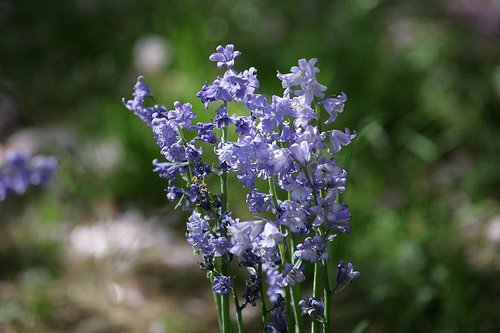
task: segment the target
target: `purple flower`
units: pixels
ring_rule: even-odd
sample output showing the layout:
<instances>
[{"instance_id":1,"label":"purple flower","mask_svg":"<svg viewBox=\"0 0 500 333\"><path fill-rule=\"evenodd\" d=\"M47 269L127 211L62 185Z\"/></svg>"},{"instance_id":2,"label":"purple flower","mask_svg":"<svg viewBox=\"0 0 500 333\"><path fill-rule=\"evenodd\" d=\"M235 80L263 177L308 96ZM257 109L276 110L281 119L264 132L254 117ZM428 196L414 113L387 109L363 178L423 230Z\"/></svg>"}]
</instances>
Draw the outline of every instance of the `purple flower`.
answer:
<instances>
[{"instance_id":1,"label":"purple flower","mask_svg":"<svg viewBox=\"0 0 500 333\"><path fill-rule=\"evenodd\" d=\"M328 260L330 256L326 252L327 244L321 235L317 235L312 238L307 236L303 243L298 245L296 250L294 254L294 258L299 259L306 260L315 263L319 260Z\"/></svg>"},{"instance_id":2,"label":"purple flower","mask_svg":"<svg viewBox=\"0 0 500 333\"><path fill-rule=\"evenodd\" d=\"M46 156L39 156L31 157L18 151L8 150L5 155L5 165L0 166L0 201L5 200L9 195L14 194L20 195L25 193L31 187L45 186L53 180L54 176L58 169L58 165L55 158Z\"/></svg>"},{"instance_id":3,"label":"purple flower","mask_svg":"<svg viewBox=\"0 0 500 333\"><path fill-rule=\"evenodd\" d=\"M231 279L227 276L224 275L214 276L214 281L213 285L212 290L217 293L224 296L229 295L229 293L233 286L232 283Z\"/></svg>"},{"instance_id":4,"label":"purple flower","mask_svg":"<svg viewBox=\"0 0 500 333\"><path fill-rule=\"evenodd\" d=\"M255 191L250 192L252 193L247 194L246 201L248 206L251 213L261 213L270 210L272 206L272 200L270 196L270 195Z\"/></svg>"},{"instance_id":5,"label":"purple flower","mask_svg":"<svg viewBox=\"0 0 500 333\"><path fill-rule=\"evenodd\" d=\"M310 104L315 97L323 98L326 87L318 83L315 76L320 71L315 65L317 61L316 57L307 61L304 59L300 59L297 66L292 67L289 74L282 74L278 72L277 76L282 82L282 86L288 90L296 86L300 86L301 90L294 91L295 95L300 96L305 96L306 103Z\"/></svg>"},{"instance_id":6,"label":"purple flower","mask_svg":"<svg viewBox=\"0 0 500 333\"><path fill-rule=\"evenodd\" d=\"M189 103L182 104L177 101L173 103L175 109L168 112L168 118L174 125L181 126L188 129L192 129L192 119L196 118L196 114L191 111L193 105Z\"/></svg>"},{"instance_id":7,"label":"purple flower","mask_svg":"<svg viewBox=\"0 0 500 333\"><path fill-rule=\"evenodd\" d=\"M216 62L217 62L217 68L221 69L224 65L230 68L234 66L234 60L237 56L241 55L241 51L234 51L234 46L233 44L229 44L224 47L220 45L216 48L217 52L212 54L209 56L209 60Z\"/></svg>"},{"instance_id":8,"label":"purple flower","mask_svg":"<svg viewBox=\"0 0 500 333\"><path fill-rule=\"evenodd\" d=\"M287 325L286 308L286 301L279 293L277 299L274 301L272 311L272 322L265 323L265 329L272 333L287 333L288 331Z\"/></svg>"},{"instance_id":9,"label":"purple flower","mask_svg":"<svg viewBox=\"0 0 500 333\"><path fill-rule=\"evenodd\" d=\"M324 320L324 302L313 297L306 297L299 301L299 305L301 308L301 312L303 316L307 314L308 315L312 318L321 322L325 321Z\"/></svg>"},{"instance_id":10,"label":"purple flower","mask_svg":"<svg viewBox=\"0 0 500 333\"><path fill-rule=\"evenodd\" d=\"M245 281L245 291L243 295L245 299L245 305L247 304L251 304L252 306L256 306L256 301L261 299L260 292L261 281L257 274L251 274Z\"/></svg>"},{"instance_id":11,"label":"purple flower","mask_svg":"<svg viewBox=\"0 0 500 333\"><path fill-rule=\"evenodd\" d=\"M333 130L330 136L331 147L330 152L331 154L335 154L339 151L341 150L341 146L345 146L351 143L351 141L355 138L356 134L356 133L351 134L349 129L347 127L344 132L337 130Z\"/></svg>"},{"instance_id":12,"label":"purple flower","mask_svg":"<svg viewBox=\"0 0 500 333\"><path fill-rule=\"evenodd\" d=\"M305 279L305 278L302 267L298 268L294 267L293 265L289 263L285 263L283 267L282 277L278 280L277 285L281 287L287 287L285 286L295 287L297 283L301 283L306 280Z\"/></svg>"},{"instance_id":13,"label":"purple flower","mask_svg":"<svg viewBox=\"0 0 500 333\"><path fill-rule=\"evenodd\" d=\"M335 288L335 291L340 291L346 287L350 282L358 277L359 277L360 273L358 271L354 271L353 266L350 262L346 265L343 260L340 260L337 266L338 270L336 279L337 285Z\"/></svg>"},{"instance_id":14,"label":"purple flower","mask_svg":"<svg viewBox=\"0 0 500 333\"><path fill-rule=\"evenodd\" d=\"M242 256L244 252L248 249L252 249L255 243L254 242L263 229L262 221L247 221L241 222L236 220L233 224L229 225L227 230L228 234L232 235L231 241L232 245L229 251L233 254L238 256Z\"/></svg>"},{"instance_id":15,"label":"purple flower","mask_svg":"<svg viewBox=\"0 0 500 333\"><path fill-rule=\"evenodd\" d=\"M288 226L292 232L297 233L303 232L308 229L306 223L307 219L307 214L306 210L304 206L294 201L285 201L279 206L282 212L278 219L279 224Z\"/></svg>"},{"instance_id":16,"label":"purple flower","mask_svg":"<svg viewBox=\"0 0 500 333\"><path fill-rule=\"evenodd\" d=\"M278 269L274 266L267 264L263 264L262 267L263 271L265 274L265 281L267 285L267 289L266 293L270 301L275 302L280 295L281 289L278 283L281 279L281 274Z\"/></svg>"},{"instance_id":17,"label":"purple flower","mask_svg":"<svg viewBox=\"0 0 500 333\"><path fill-rule=\"evenodd\" d=\"M197 130L198 130L198 134L196 138L201 141L206 142L211 144L215 144L217 141L217 139L213 131L214 125L211 123L203 123L199 122L196 126L192 127Z\"/></svg>"},{"instance_id":18,"label":"purple flower","mask_svg":"<svg viewBox=\"0 0 500 333\"><path fill-rule=\"evenodd\" d=\"M318 198L318 205L311 208L312 212L316 213L316 217L312 224L315 228L316 227L323 225L339 233L350 233L352 229L350 224L348 222L351 216L349 212L346 204L341 204L335 203L335 195L331 195L326 198Z\"/></svg>"},{"instance_id":19,"label":"purple flower","mask_svg":"<svg viewBox=\"0 0 500 333\"><path fill-rule=\"evenodd\" d=\"M188 242L192 245L194 249L201 252L206 255L211 255L213 251L213 247L210 241L211 235L208 231L209 229L209 216L202 216L199 212L194 211L189 218L186 225L187 229L186 237Z\"/></svg>"},{"instance_id":20,"label":"purple flower","mask_svg":"<svg viewBox=\"0 0 500 333\"><path fill-rule=\"evenodd\" d=\"M333 123L336 119L339 113L342 113L344 110L344 105L347 100L347 95L343 94L342 92L340 96L339 94L336 98L334 97L328 98L321 102L320 104L322 104L325 110L326 110L330 117L329 118L325 123L328 124Z\"/></svg>"},{"instance_id":21,"label":"purple flower","mask_svg":"<svg viewBox=\"0 0 500 333\"><path fill-rule=\"evenodd\" d=\"M307 141L303 141L299 144L295 143L290 146L289 148L291 153L295 160L299 162L302 166L304 166L310 161L311 157L310 148L309 149L309 144Z\"/></svg>"}]
</instances>

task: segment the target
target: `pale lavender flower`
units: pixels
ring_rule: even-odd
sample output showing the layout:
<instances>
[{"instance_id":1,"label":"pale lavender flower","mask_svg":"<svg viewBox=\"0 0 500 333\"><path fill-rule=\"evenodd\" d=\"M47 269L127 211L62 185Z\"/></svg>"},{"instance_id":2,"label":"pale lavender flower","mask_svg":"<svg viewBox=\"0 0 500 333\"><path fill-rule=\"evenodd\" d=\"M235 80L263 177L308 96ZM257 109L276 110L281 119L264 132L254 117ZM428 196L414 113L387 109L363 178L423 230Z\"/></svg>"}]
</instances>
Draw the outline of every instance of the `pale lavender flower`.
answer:
<instances>
[{"instance_id":1,"label":"pale lavender flower","mask_svg":"<svg viewBox=\"0 0 500 333\"><path fill-rule=\"evenodd\" d=\"M217 66L220 70L224 65L230 68L234 66L234 60L237 56L241 55L241 51L234 51L234 46L233 44L229 44L224 47L220 45L216 48L217 52L212 54L209 56L209 60L216 62L217 62Z\"/></svg>"},{"instance_id":2,"label":"pale lavender flower","mask_svg":"<svg viewBox=\"0 0 500 333\"><path fill-rule=\"evenodd\" d=\"M305 280L305 276L303 272L303 268L302 267L298 268L294 267L293 265L289 263L285 263L283 267L283 271L280 279L278 280L277 285L281 287L285 287L289 286L293 288L294 287L295 287L297 283L301 283Z\"/></svg>"},{"instance_id":3,"label":"pale lavender flower","mask_svg":"<svg viewBox=\"0 0 500 333\"><path fill-rule=\"evenodd\" d=\"M296 250L294 254L294 258L299 259L306 260L315 263L320 260L328 260L330 255L326 252L327 244L321 235L317 235L313 237L307 237L304 242L298 245Z\"/></svg>"},{"instance_id":4,"label":"pale lavender flower","mask_svg":"<svg viewBox=\"0 0 500 333\"><path fill-rule=\"evenodd\" d=\"M344 132L337 130L333 130L330 136L331 147L330 152L331 154L335 154L339 151L341 150L341 146L345 146L351 143L351 141L355 138L356 134L355 132L351 134L349 129L347 127Z\"/></svg>"},{"instance_id":5,"label":"pale lavender flower","mask_svg":"<svg viewBox=\"0 0 500 333\"><path fill-rule=\"evenodd\" d=\"M336 119L339 113L341 113L344 111L344 107L345 103L347 100L347 95L343 93L342 93L336 97L331 97L324 100L321 103L329 115L329 119L324 123L328 124L333 123Z\"/></svg>"}]
</instances>

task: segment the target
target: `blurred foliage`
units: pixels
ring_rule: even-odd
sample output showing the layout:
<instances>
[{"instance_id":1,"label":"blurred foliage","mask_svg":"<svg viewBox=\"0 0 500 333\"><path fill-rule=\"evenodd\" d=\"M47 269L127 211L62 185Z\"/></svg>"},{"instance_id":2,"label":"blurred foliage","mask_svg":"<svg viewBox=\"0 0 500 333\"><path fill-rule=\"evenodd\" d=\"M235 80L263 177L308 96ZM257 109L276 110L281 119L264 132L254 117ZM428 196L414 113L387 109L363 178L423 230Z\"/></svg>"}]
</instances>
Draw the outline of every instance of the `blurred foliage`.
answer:
<instances>
[{"instance_id":1,"label":"blurred foliage","mask_svg":"<svg viewBox=\"0 0 500 333\"><path fill-rule=\"evenodd\" d=\"M335 332L492 332L500 329L500 287L497 282L500 275L498 221L500 214L500 61L500 6L493 0L451 2L359 0L321 1L264 1L236 0L201 1L75 0L28 1L0 0L0 140L14 141L11 135L23 128L40 128L50 131L57 125L71 134L74 140L60 140L45 147L62 161L59 188L55 195L39 197L34 209L48 220L62 220L69 216L92 216L93 208L103 201L111 202L120 209L135 205L150 213L168 208L162 183L152 171L151 160L159 156L149 130L121 105L121 98L130 96L137 74L144 73L158 100L170 107L175 99L192 102L201 113L205 112L194 96L204 82L217 76L215 66L206 59L218 44L233 43L244 53L237 61L238 68L257 67L264 92L279 94L281 88L275 70L286 72L300 58L319 58L320 82L328 86L330 93L346 92L349 97L346 111L334 125L338 128L348 127L357 131L357 141L342 153L339 163L349 171L350 182L345 199L352 209L354 233L337 241L338 258L350 259L363 275L333 302ZM149 36L162 40L166 60L153 70L138 61L141 49L137 46ZM23 253L16 254L17 263L7 266L10 273L30 272L30 265L40 268L36 259L22 261ZM33 295L27 309L49 319L54 309ZM0 305L0 322L15 315L19 303L9 302ZM17 201L2 203L0 214L19 206ZM38 255L48 258L58 258L48 246ZM2 247L2 258L10 254ZM235 206L242 199L233 197Z\"/></svg>"}]
</instances>

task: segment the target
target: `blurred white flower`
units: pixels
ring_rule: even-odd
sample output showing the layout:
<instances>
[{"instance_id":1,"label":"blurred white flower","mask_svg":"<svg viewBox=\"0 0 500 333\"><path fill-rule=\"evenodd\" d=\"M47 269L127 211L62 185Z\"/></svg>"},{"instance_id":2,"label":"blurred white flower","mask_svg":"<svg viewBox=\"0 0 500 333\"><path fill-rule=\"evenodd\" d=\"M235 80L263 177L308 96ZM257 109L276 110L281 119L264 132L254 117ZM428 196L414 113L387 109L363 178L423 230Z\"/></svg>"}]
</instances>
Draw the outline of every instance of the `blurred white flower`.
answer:
<instances>
[{"instance_id":1,"label":"blurred white flower","mask_svg":"<svg viewBox=\"0 0 500 333\"><path fill-rule=\"evenodd\" d=\"M165 38L158 35L144 35L135 43L133 51L134 61L134 65L141 74L148 75L160 70L170 64L172 59L172 50L169 41Z\"/></svg>"}]
</instances>

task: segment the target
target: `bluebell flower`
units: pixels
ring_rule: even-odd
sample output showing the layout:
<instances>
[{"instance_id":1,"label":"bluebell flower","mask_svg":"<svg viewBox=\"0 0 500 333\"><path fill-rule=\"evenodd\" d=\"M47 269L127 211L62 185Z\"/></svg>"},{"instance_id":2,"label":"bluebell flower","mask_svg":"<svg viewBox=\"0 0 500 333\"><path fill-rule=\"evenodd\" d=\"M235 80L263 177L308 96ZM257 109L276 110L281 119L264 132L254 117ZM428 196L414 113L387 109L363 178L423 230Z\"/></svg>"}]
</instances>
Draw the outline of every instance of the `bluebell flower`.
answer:
<instances>
[{"instance_id":1,"label":"bluebell flower","mask_svg":"<svg viewBox=\"0 0 500 333\"><path fill-rule=\"evenodd\" d=\"M213 246L210 241L210 239L212 236L209 232L209 216L202 216L199 212L194 211L189 218L186 224L187 230L186 236L187 240L195 250L200 251L206 255L213 255Z\"/></svg>"},{"instance_id":2,"label":"bluebell flower","mask_svg":"<svg viewBox=\"0 0 500 333\"><path fill-rule=\"evenodd\" d=\"M212 54L209 56L209 60L216 62L217 62L217 68L221 69L224 65L230 68L234 66L234 60L237 56L241 55L241 51L234 51L234 46L233 44L229 44L224 47L220 45L216 48L217 52Z\"/></svg>"},{"instance_id":3,"label":"bluebell flower","mask_svg":"<svg viewBox=\"0 0 500 333\"><path fill-rule=\"evenodd\" d=\"M346 204L341 204L334 202L335 198L333 195L326 198L318 197L318 205L310 208L312 212L316 213L316 217L312 224L315 227L322 225L339 233L350 233L352 229L350 224L348 222L351 216L349 212Z\"/></svg>"},{"instance_id":4,"label":"bluebell flower","mask_svg":"<svg viewBox=\"0 0 500 333\"><path fill-rule=\"evenodd\" d=\"M288 333L287 321L286 312L286 302L284 298L278 293L277 299L274 301L272 311L271 309L272 317L272 322L265 323L265 328L268 332L275 333Z\"/></svg>"},{"instance_id":5,"label":"bluebell flower","mask_svg":"<svg viewBox=\"0 0 500 333\"><path fill-rule=\"evenodd\" d=\"M281 294L282 288L278 284L282 277L280 271L273 265L266 263L262 264L262 269L265 275L265 280L267 287L266 293L268 298L271 302L275 302Z\"/></svg>"},{"instance_id":6,"label":"bluebell flower","mask_svg":"<svg viewBox=\"0 0 500 333\"><path fill-rule=\"evenodd\" d=\"M331 144L330 153L332 154L336 154L341 148L341 146L345 146L351 143L351 142L354 138L356 136L356 132L351 134L348 128L346 128L344 132L337 130L333 130L330 136L330 140Z\"/></svg>"},{"instance_id":7,"label":"bluebell flower","mask_svg":"<svg viewBox=\"0 0 500 333\"><path fill-rule=\"evenodd\" d=\"M310 104L315 97L323 98L326 87L318 83L316 77L315 77L319 70L315 65L317 61L317 58L313 58L308 61L304 59L300 59L298 62L298 66L293 66L288 74L282 74L278 72L277 76L282 82L283 88L290 89L299 85L301 89L294 91L297 96L304 96L307 104Z\"/></svg>"},{"instance_id":8,"label":"bluebell flower","mask_svg":"<svg viewBox=\"0 0 500 333\"><path fill-rule=\"evenodd\" d=\"M230 291L233 287L231 279L227 276L223 275L219 275L214 277L214 281L213 285L212 290L217 293L224 296L229 295Z\"/></svg>"},{"instance_id":9,"label":"bluebell flower","mask_svg":"<svg viewBox=\"0 0 500 333\"><path fill-rule=\"evenodd\" d=\"M311 154L309 146L309 144L307 141L303 141L299 143L301 144L295 143L293 143L289 148L289 149L295 160L301 164L303 166L304 166L309 162L311 158Z\"/></svg>"},{"instance_id":10,"label":"bluebell flower","mask_svg":"<svg viewBox=\"0 0 500 333\"><path fill-rule=\"evenodd\" d=\"M248 206L251 213L261 213L270 210L272 206L272 199L270 195L253 190L253 191L247 194L246 198L246 202Z\"/></svg>"},{"instance_id":11,"label":"bluebell flower","mask_svg":"<svg viewBox=\"0 0 500 333\"><path fill-rule=\"evenodd\" d=\"M333 123L336 119L339 113L341 113L344 111L344 107L346 100L347 102L347 97L344 93L340 93L342 94L337 96L338 97L333 97L325 99L321 103L329 115L329 119L324 123L328 124Z\"/></svg>"},{"instance_id":12,"label":"bluebell flower","mask_svg":"<svg viewBox=\"0 0 500 333\"><path fill-rule=\"evenodd\" d=\"M31 187L45 186L53 180L54 176L58 169L57 159L47 156L38 156L32 157L19 151L9 150L5 152L5 158L4 165L0 165L0 201L5 200L9 195L13 194L22 195Z\"/></svg>"},{"instance_id":13,"label":"bluebell flower","mask_svg":"<svg viewBox=\"0 0 500 333\"><path fill-rule=\"evenodd\" d=\"M213 131L214 125L211 123L204 123L198 122L196 126L192 127L199 132L196 138L201 141L212 144L214 144L218 141Z\"/></svg>"},{"instance_id":14,"label":"bluebell flower","mask_svg":"<svg viewBox=\"0 0 500 333\"><path fill-rule=\"evenodd\" d=\"M245 281L245 290L243 296L245 299L245 305L247 304L251 304L252 306L256 306L256 301L257 301L261 299L260 292L261 281L257 274L251 274Z\"/></svg>"},{"instance_id":15,"label":"bluebell flower","mask_svg":"<svg viewBox=\"0 0 500 333\"><path fill-rule=\"evenodd\" d=\"M299 305L301 308L301 312L302 316L306 315L306 314L310 316L312 318L321 322L325 321L324 320L324 302L313 297L306 297L299 301Z\"/></svg>"},{"instance_id":16,"label":"bluebell flower","mask_svg":"<svg viewBox=\"0 0 500 333\"><path fill-rule=\"evenodd\" d=\"M228 115L227 104L222 104L216 111L215 123L217 128L223 128L228 126L233 123L234 123L233 119Z\"/></svg>"},{"instance_id":17,"label":"bluebell flower","mask_svg":"<svg viewBox=\"0 0 500 333\"><path fill-rule=\"evenodd\" d=\"M178 198L181 198L183 194L183 192L180 188L171 185L167 187L167 196L168 200L173 201Z\"/></svg>"},{"instance_id":18,"label":"bluebell flower","mask_svg":"<svg viewBox=\"0 0 500 333\"><path fill-rule=\"evenodd\" d=\"M193 105L190 103L181 104L180 102L176 101L174 104L174 110L168 111L168 118L171 122L177 126L181 126L187 129L192 129L192 119L196 118L196 114L191 111Z\"/></svg>"},{"instance_id":19,"label":"bluebell flower","mask_svg":"<svg viewBox=\"0 0 500 333\"><path fill-rule=\"evenodd\" d=\"M348 284L358 277L359 277L360 273L359 272L354 270L352 264L350 263L344 264L346 263L342 260L341 259L338 263L337 268L338 268L336 280L337 284L335 288L335 291L340 291L345 288Z\"/></svg>"},{"instance_id":20,"label":"bluebell flower","mask_svg":"<svg viewBox=\"0 0 500 333\"><path fill-rule=\"evenodd\" d=\"M319 235L317 235L313 237L307 237L302 244L297 245L297 249L294 253L294 258L299 259L306 260L315 263L320 260L328 260L330 255L326 252L327 244L323 237Z\"/></svg>"},{"instance_id":21,"label":"bluebell flower","mask_svg":"<svg viewBox=\"0 0 500 333\"><path fill-rule=\"evenodd\" d=\"M242 256L247 249L252 249L255 243L254 243L257 237L263 229L262 221L242 221L236 220L233 224L229 225L227 229L229 235L232 235L231 240L232 246L229 251L233 254L238 256Z\"/></svg>"},{"instance_id":22,"label":"bluebell flower","mask_svg":"<svg viewBox=\"0 0 500 333\"><path fill-rule=\"evenodd\" d=\"M317 187L325 189L328 188L338 190L343 193L345 189L345 184L347 180L347 172L341 168L337 166L336 162L334 158L327 160L325 157L321 156L317 160L318 163L312 163L311 168L313 172L312 176Z\"/></svg>"},{"instance_id":23,"label":"bluebell flower","mask_svg":"<svg viewBox=\"0 0 500 333\"><path fill-rule=\"evenodd\" d=\"M301 283L305 280L305 276L303 272L303 267L298 268L289 263L285 263L283 267L281 278L278 280L277 285L281 287L285 287L289 286L293 288L294 287L295 287L297 283Z\"/></svg>"},{"instance_id":24,"label":"bluebell flower","mask_svg":"<svg viewBox=\"0 0 500 333\"><path fill-rule=\"evenodd\" d=\"M293 201L288 200L283 202L280 206L282 213L279 215L277 220L279 224L284 225L289 227L291 231L295 233L299 233L303 232L308 229L306 224L308 215L305 206Z\"/></svg>"},{"instance_id":25,"label":"bluebell flower","mask_svg":"<svg viewBox=\"0 0 500 333\"><path fill-rule=\"evenodd\" d=\"M154 159L153 162L154 167L153 171L159 174L160 177L165 178L171 179L175 179L178 174L184 172L187 167L188 163L186 162L182 163L160 162L159 163L157 159Z\"/></svg>"}]
</instances>

